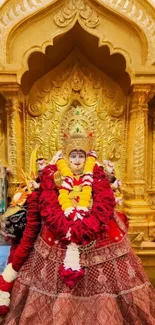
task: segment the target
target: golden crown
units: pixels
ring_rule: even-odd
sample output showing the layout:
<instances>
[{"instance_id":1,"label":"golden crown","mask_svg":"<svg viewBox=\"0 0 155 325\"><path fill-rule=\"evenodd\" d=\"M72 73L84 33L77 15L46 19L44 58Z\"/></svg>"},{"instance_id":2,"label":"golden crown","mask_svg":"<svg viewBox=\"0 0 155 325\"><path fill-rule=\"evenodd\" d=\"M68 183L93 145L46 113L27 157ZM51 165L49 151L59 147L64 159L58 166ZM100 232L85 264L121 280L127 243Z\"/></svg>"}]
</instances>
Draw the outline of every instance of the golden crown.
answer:
<instances>
[{"instance_id":1,"label":"golden crown","mask_svg":"<svg viewBox=\"0 0 155 325\"><path fill-rule=\"evenodd\" d=\"M66 117L66 124L64 129L63 140L62 148L63 154L67 156L68 157L71 151L76 150L82 150L86 152L87 153L91 150L93 149L94 143L94 135L91 129L90 121L87 117L86 113L82 107L76 106L78 107L72 107Z\"/></svg>"}]
</instances>

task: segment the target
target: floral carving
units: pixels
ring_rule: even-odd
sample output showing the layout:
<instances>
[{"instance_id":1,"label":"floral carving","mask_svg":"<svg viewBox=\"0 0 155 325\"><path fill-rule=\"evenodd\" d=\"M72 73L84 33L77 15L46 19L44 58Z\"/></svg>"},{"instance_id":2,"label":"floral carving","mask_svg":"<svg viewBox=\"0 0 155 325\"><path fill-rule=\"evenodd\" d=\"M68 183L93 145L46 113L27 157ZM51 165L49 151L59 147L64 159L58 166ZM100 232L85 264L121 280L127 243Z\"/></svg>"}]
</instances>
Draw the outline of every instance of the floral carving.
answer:
<instances>
[{"instance_id":1,"label":"floral carving","mask_svg":"<svg viewBox=\"0 0 155 325\"><path fill-rule=\"evenodd\" d=\"M155 112L152 117L153 117L153 126L152 130L153 128L152 133L152 163L151 178L151 186L155 188Z\"/></svg>"},{"instance_id":2,"label":"floral carving","mask_svg":"<svg viewBox=\"0 0 155 325\"><path fill-rule=\"evenodd\" d=\"M38 116L42 114L43 108L43 106L39 101L37 102L33 105L33 104L28 106L28 110L31 115L34 116Z\"/></svg>"},{"instance_id":3,"label":"floral carving","mask_svg":"<svg viewBox=\"0 0 155 325\"><path fill-rule=\"evenodd\" d=\"M145 133L145 128L144 130L145 122L145 117L144 112L140 112L140 114L138 114L136 119L135 134L136 135L135 140L135 144L133 152L133 162L134 166L133 167L134 179L136 180L140 180L140 179L144 180L144 153L145 147L144 149Z\"/></svg>"},{"instance_id":4,"label":"floral carving","mask_svg":"<svg viewBox=\"0 0 155 325\"><path fill-rule=\"evenodd\" d=\"M145 5L140 2L135 0L131 1L119 0L120 1L113 0L109 1L105 0L101 0L102 4L103 4L118 13L126 17L135 23L142 29L146 36L148 40L150 52L149 50L148 55L149 55L148 59L149 63L154 62L154 40L155 30L154 17L154 13L153 9L147 12Z\"/></svg>"},{"instance_id":5,"label":"floral carving","mask_svg":"<svg viewBox=\"0 0 155 325\"><path fill-rule=\"evenodd\" d=\"M18 138L20 138L20 102L18 96L19 95L14 96L6 102L7 119L8 123L8 162L11 167L12 172L13 176L13 180L16 181L18 180L20 172L21 172L22 165L22 161L20 155L21 147L22 143L21 145L22 140Z\"/></svg>"},{"instance_id":6,"label":"floral carving","mask_svg":"<svg viewBox=\"0 0 155 325\"><path fill-rule=\"evenodd\" d=\"M109 146L107 154L107 158L112 161L116 161L120 159L121 157L121 146L120 146L121 144L120 139L111 138L109 142Z\"/></svg>"},{"instance_id":7,"label":"floral carving","mask_svg":"<svg viewBox=\"0 0 155 325\"><path fill-rule=\"evenodd\" d=\"M75 20L75 21L79 19L80 20L84 23L86 27L91 28L95 28L99 23L99 18L97 12L93 9L83 0L72 0L66 5L55 15L54 20L57 26L61 27L65 27Z\"/></svg>"},{"instance_id":8,"label":"floral carving","mask_svg":"<svg viewBox=\"0 0 155 325\"><path fill-rule=\"evenodd\" d=\"M115 112L115 107L119 107L123 106L124 113L124 96L121 90L117 84L103 73L99 73L76 48L63 63L54 70L48 73L35 83L31 90L29 101L28 110L26 114L26 121L27 125L26 130L30 133L26 135L26 147L30 156L30 151L35 143L39 141L44 150L45 155L49 160L58 148L60 150L60 143L58 137L59 131L59 126L63 118L66 122L67 115L72 103L76 102L84 108L83 116L86 121L90 121L92 129L96 137L96 149L100 158L112 155L112 160L117 161L121 161L121 166L124 166L122 159L123 144L121 140L125 131L124 114L120 111ZM95 126L95 130L92 124L92 119Z\"/></svg>"},{"instance_id":9,"label":"floral carving","mask_svg":"<svg viewBox=\"0 0 155 325\"><path fill-rule=\"evenodd\" d=\"M130 147L131 156L132 154L133 156L133 160L132 164L133 164L132 168L133 168L132 174L133 180L137 180L136 181L140 180L144 182L145 180L145 159L146 141L146 137L148 125L148 104L149 100L153 97L154 91L154 86L148 85L138 85L138 84L133 86L132 93L132 100L130 112L130 126L131 130L128 131L133 133L132 134L132 147L133 145L132 151Z\"/></svg>"}]
</instances>

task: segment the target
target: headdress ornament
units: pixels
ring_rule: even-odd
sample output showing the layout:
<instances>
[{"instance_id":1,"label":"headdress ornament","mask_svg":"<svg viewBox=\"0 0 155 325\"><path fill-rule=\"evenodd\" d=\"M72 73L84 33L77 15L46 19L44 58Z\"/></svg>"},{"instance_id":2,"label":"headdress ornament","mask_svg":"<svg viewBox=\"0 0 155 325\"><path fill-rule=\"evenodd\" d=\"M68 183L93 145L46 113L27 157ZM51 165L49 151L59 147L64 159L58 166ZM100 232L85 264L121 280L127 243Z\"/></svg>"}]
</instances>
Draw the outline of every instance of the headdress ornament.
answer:
<instances>
[{"instance_id":1,"label":"headdress ornament","mask_svg":"<svg viewBox=\"0 0 155 325\"><path fill-rule=\"evenodd\" d=\"M73 107L67 117L67 124L65 128L64 127L63 141L62 150L64 155L68 157L71 151L76 150L82 150L87 153L93 149L94 143L94 135L91 128L90 122L87 117L83 114L82 109L81 107L77 106L78 107Z\"/></svg>"}]
</instances>

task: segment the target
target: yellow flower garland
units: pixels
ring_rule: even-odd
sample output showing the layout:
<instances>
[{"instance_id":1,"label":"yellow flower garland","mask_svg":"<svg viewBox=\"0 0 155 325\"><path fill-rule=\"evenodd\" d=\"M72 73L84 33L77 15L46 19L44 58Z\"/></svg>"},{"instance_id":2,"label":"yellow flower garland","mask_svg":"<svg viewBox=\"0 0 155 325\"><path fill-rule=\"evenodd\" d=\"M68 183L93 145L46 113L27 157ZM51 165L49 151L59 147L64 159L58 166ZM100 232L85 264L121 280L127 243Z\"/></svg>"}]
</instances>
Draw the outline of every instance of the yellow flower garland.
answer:
<instances>
[{"instance_id":1,"label":"yellow flower garland","mask_svg":"<svg viewBox=\"0 0 155 325\"><path fill-rule=\"evenodd\" d=\"M86 185L82 187L82 190L79 196L80 196L80 199L78 203L79 207L82 207L87 208L90 206L90 202L92 194L92 186L88 185ZM63 211L69 208L72 208L73 206L71 199L69 197L69 190L63 188L59 190L59 195L58 199ZM72 171L71 171L63 157L57 161L57 167L62 177L69 177L74 178ZM96 159L92 156L90 156L86 159L86 163L84 168L83 175L91 173L93 173L93 169L95 164Z\"/></svg>"}]
</instances>

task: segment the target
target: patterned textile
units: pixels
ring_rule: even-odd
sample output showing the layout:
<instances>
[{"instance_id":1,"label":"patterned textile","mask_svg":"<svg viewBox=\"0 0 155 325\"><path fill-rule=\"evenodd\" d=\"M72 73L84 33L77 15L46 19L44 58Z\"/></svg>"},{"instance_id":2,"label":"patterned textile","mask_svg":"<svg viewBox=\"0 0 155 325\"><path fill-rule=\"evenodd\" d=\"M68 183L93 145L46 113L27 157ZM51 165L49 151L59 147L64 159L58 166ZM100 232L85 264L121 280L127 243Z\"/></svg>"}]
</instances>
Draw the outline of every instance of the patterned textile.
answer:
<instances>
[{"instance_id":1,"label":"patterned textile","mask_svg":"<svg viewBox=\"0 0 155 325\"><path fill-rule=\"evenodd\" d=\"M61 280L59 275L58 268L62 262L65 253L65 249L59 248L57 245L50 247L40 236L35 243L35 247L26 262L23 266L13 287L10 311L4 322L5 325L34 325L38 324L51 325L151 325L155 324L155 293L149 282L147 277L144 272L139 259L133 252L125 236L120 243L111 244L98 248L94 245L87 248L87 252L81 250L81 261L85 268L85 275L73 289L69 289ZM88 261L88 256L91 256Z\"/></svg>"}]
</instances>

